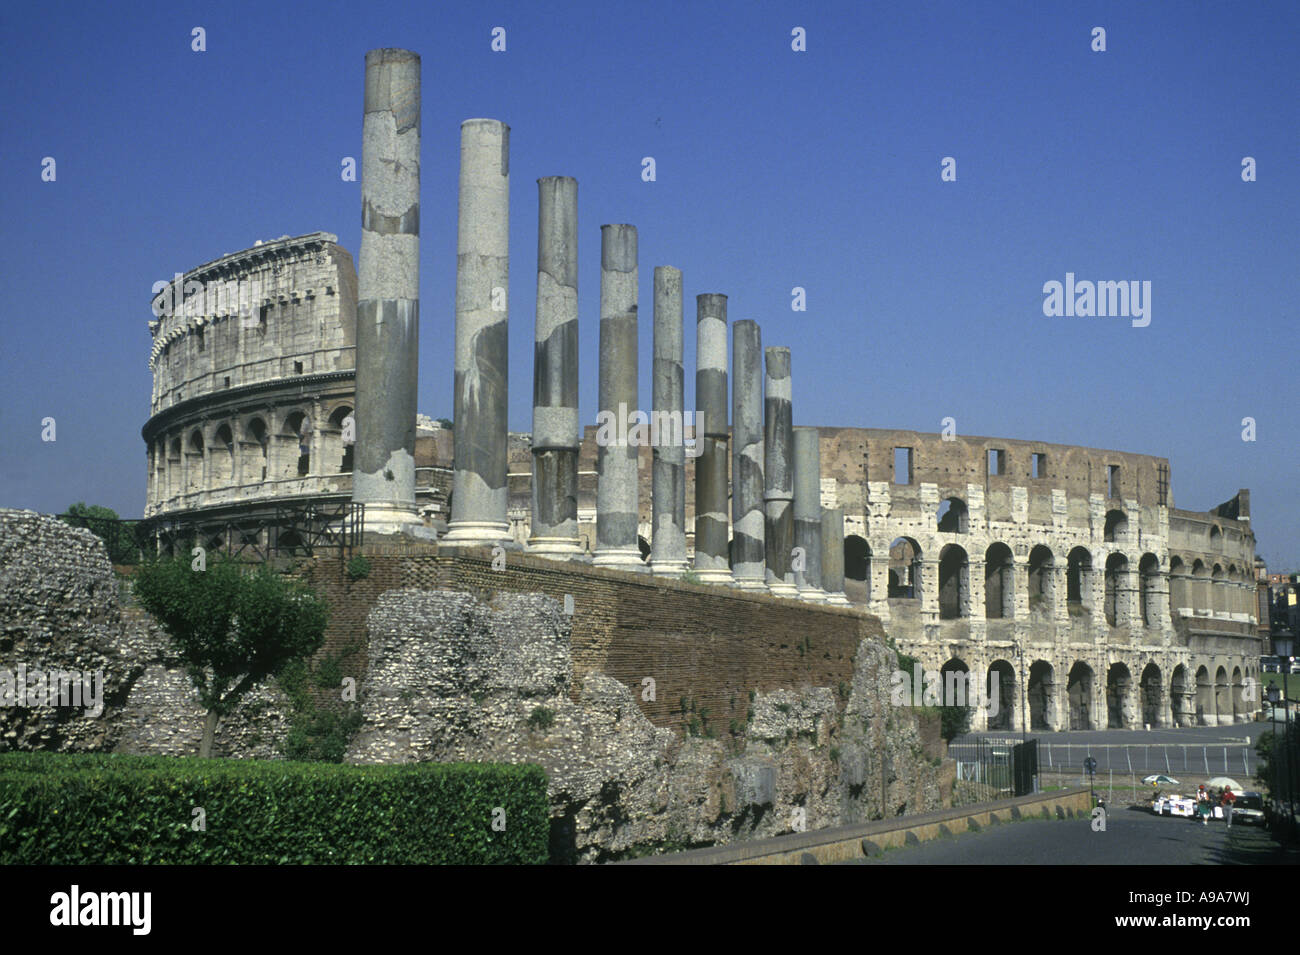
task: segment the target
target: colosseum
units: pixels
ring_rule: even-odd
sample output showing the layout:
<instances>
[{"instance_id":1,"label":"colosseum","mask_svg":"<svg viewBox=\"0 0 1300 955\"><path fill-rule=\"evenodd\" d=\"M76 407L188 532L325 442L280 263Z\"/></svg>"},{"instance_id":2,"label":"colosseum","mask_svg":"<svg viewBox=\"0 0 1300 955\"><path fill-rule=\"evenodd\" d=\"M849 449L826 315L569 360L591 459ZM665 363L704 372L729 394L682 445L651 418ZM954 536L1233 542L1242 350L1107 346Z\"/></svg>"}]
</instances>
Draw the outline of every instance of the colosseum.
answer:
<instances>
[{"instance_id":1,"label":"colosseum","mask_svg":"<svg viewBox=\"0 0 1300 955\"><path fill-rule=\"evenodd\" d=\"M963 670L999 681L1001 705L992 721L976 709L974 728L1051 730L1219 725L1251 719L1260 664L1255 547L1247 489L1207 512L1175 509L1168 460L1152 456L1020 440L872 429L819 427L822 506L844 508L844 597L882 620L898 647L934 671ZM355 405L356 280L351 257L329 233L263 242L195 268L168 284L154 300L152 414L142 431L149 457L146 514L157 527L188 526L213 547L265 547L280 515L314 513L342 522L352 496L352 412ZM450 424L419 416L416 441L416 497L424 522L441 534L450 513L454 449ZM530 536L533 458L529 434L509 434L509 532L522 549ZM591 554L596 530L597 451L594 426L588 425L578 455L577 519L582 546ZM651 554L651 447L639 448L639 545L644 558ZM694 528L694 458L686 455L686 528Z\"/></svg>"}]
</instances>

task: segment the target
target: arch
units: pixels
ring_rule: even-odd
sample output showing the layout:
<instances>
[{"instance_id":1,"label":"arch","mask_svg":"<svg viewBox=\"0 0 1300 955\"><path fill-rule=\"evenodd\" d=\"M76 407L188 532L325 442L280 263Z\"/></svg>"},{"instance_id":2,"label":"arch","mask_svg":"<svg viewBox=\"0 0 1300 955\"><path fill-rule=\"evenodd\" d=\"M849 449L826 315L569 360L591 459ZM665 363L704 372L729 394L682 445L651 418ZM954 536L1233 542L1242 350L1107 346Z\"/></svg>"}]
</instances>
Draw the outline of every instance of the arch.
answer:
<instances>
[{"instance_id":1,"label":"arch","mask_svg":"<svg viewBox=\"0 0 1300 955\"><path fill-rule=\"evenodd\" d=\"M1028 602L1031 615L1040 612L1050 615L1055 607L1055 589L1054 556L1049 546L1038 544L1031 550L1028 559Z\"/></svg>"},{"instance_id":2,"label":"arch","mask_svg":"<svg viewBox=\"0 0 1300 955\"><path fill-rule=\"evenodd\" d=\"M1091 599L1092 554L1083 546L1076 546L1067 554L1067 604L1072 614L1084 613Z\"/></svg>"},{"instance_id":3,"label":"arch","mask_svg":"<svg viewBox=\"0 0 1300 955\"><path fill-rule=\"evenodd\" d=\"M1231 676L1231 682L1230 695L1232 707L1232 717L1234 723L1243 722L1248 709L1244 697L1243 675L1240 666L1234 666Z\"/></svg>"},{"instance_id":4,"label":"arch","mask_svg":"<svg viewBox=\"0 0 1300 955\"><path fill-rule=\"evenodd\" d=\"M1159 624L1158 618L1159 560L1153 553L1143 553L1139 561L1139 616L1143 627L1153 627Z\"/></svg>"},{"instance_id":5,"label":"arch","mask_svg":"<svg viewBox=\"0 0 1300 955\"><path fill-rule=\"evenodd\" d=\"M235 451L233 433L229 423L223 423L214 431L211 452L211 483L213 487L225 487L235 483Z\"/></svg>"},{"instance_id":6,"label":"arch","mask_svg":"<svg viewBox=\"0 0 1300 955\"><path fill-rule=\"evenodd\" d=\"M1171 704L1174 726L1183 727L1193 724L1195 714L1188 707L1189 688L1187 670L1184 665L1179 664L1174 669L1170 684Z\"/></svg>"},{"instance_id":7,"label":"arch","mask_svg":"<svg viewBox=\"0 0 1300 955\"><path fill-rule=\"evenodd\" d=\"M953 656L940 667L940 685L942 705L950 707L964 706L969 707L973 701L972 697L977 689L969 684L971 679L969 668L963 660Z\"/></svg>"},{"instance_id":8,"label":"arch","mask_svg":"<svg viewBox=\"0 0 1300 955\"><path fill-rule=\"evenodd\" d=\"M341 404L328 417L326 427L322 429L325 445L322 453L324 457L322 471L327 471L334 461L338 461L338 473L351 473L353 469L354 440L344 440L345 419L353 414L353 409L348 404Z\"/></svg>"},{"instance_id":9,"label":"arch","mask_svg":"<svg viewBox=\"0 0 1300 955\"><path fill-rule=\"evenodd\" d=\"M1094 676L1092 668L1082 661L1077 661L1072 667L1068 675L1067 693L1070 711L1069 730L1091 730L1093 726L1093 708L1092 704L1093 694Z\"/></svg>"},{"instance_id":10,"label":"arch","mask_svg":"<svg viewBox=\"0 0 1300 955\"><path fill-rule=\"evenodd\" d=\"M286 416L280 434L290 448L294 442L297 446L296 459L291 451L287 456L282 477L307 476L310 472L311 465L310 454L310 436L312 429L311 420L304 411L294 410Z\"/></svg>"},{"instance_id":11,"label":"arch","mask_svg":"<svg viewBox=\"0 0 1300 955\"><path fill-rule=\"evenodd\" d=\"M969 511L967 505L960 497L949 497L941 502L936 512L937 531L947 533L968 533L969 527Z\"/></svg>"},{"instance_id":12,"label":"arch","mask_svg":"<svg viewBox=\"0 0 1300 955\"><path fill-rule=\"evenodd\" d=\"M988 730L1012 730L1015 724L1014 719L1017 696L1015 670L1007 660L999 659L990 664L987 675L987 686L990 693L990 702L987 726ZM991 693L996 685L998 694L996 709L992 705Z\"/></svg>"},{"instance_id":13,"label":"arch","mask_svg":"<svg viewBox=\"0 0 1300 955\"><path fill-rule=\"evenodd\" d=\"M177 436L171 439L169 446L167 458L167 471L168 475L167 488L167 497L174 497L183 490L183 459L181 438Z\"/></svg>"},{"instance_id":14,"label":"arch","mask_svg":"<svg viewBox=\"0 0 1300 955\"><path fill-rule=\"evenodd\" d=\"M985 615L987 619L1010 619L1014 617L1014 560L1010 548L1003 542L995 542L987 548L985 555Z\"/></svg>"},{"instance_id":15,"label":"arch","mask_svg":"<svg viewBox=\"0 0 1300 955\"><path fill-rule=\"evenodd\" d=\"M1227 581L1222 566L1216 562L1212 568L1210 575L1211 580L1210 609L1217 614L1226 611Z\"/></svg>"},{"instance_id":16,"label":"arch","mask_svg":"<svg viewBox=\"0 0 1300 955\"><path fill-rule=\"evenodd\" d=\"M1211 606L1209 571L1202 559L1197 558L1193 562L1191 570L1192 582L1191 596L1192 600L1190 604L1194 612L1204 610L1208 612Z\"/></svg>"},{"instance_id":17,"label":"arch","mask_svg":"<svg viewBox=\"0 0 1300 955\"><path fill-rule=\"evenodd\" d=\"M922 551L919 544L911 537L897 537L890 543L889 554L889 574L890 586L888 597L894 598L919 599L921 594L922 572Z\"/></svg>"},{"instance_id":18,"label":"arch","mask_svg":"<svg viewBox=\"0 0 1300 955\"><path fill-rule=\"evenodd\" d=\"M1214 716L1214 687L1207 667L1203 665L1196 671L1195 723L1200 726L1215 725Z\"/></svg>"},{"instance_id":19,"label":"arch","mask_svg":"<svg viewBox=\"0 0 1300 955\"><path fill-rule=\"evenodd\" d=\"M1111 553L1107 559L1105 567L1104 580L1105 592L1104 597L1105 619L1110 626L1117 626L1127 621L1127 587L1128 561L1125 555L1118 553Z\"/></svg>"},{"instance_id":20,"label":"arch","mask_svg":"<svg viewBox=\"0 0 1300 955\"><path fill-rule=\"evenodd\" d=\"M1031 730L1051 730L1053 721L1049 714L1049 709L1054 709L1055 699L1054 670L1050 663L1039 659L1030 665L1027 695Z\"/></svg>"},{"instance_id":21,"label":"arch","mask_svg":"<svg viewBox=\"0 0 1300 955\"><path fill-rule=\"evenodd\" d=\"M252 455L252 463L249 469L245 470L245 475L260 473L259 481L265 481L268 475L269 457L269 430L265 421L260 417L253 417L245 424L245 435L247 440L255 446Z\"/></svg>"},{"instance_id":22,"label":"arch","mask_svg":"<svg viewBox=\"0 0 1300 955\"><path fill-rule=\"evenodd\" d=\"M1113 509L1106 512L1104 520L1104 528L1103 541L1108 542L1123 542L1127 540L1128 520L1123 510Z\"/></svg>"},{"instance_id":23,"label":"arch","mask_svg":"<svg viewBox=\"0 0 1300 955\"><path fill-rule=\"evenodd\" d=\"M186 444L186 462L185 466L186 484L186 493L196 493L203 489L203 479L205 448L205 444L201 430L196 428L191 431Z\"/></svg>"},{"instance_id":24,"label":"arch","mask_svg":"<svg viewBox=\"0 0 1300 955\"><path fill-rule=\"evenodd\" d=\"M950 544L942 548L939 555L939 619L955 619L969 615L970 610L969 587L969 564L966 551L958 545Z\"/></svg>"},{"instance_id":25,"label":"arch","mask_svg":"<svg viewBox=\"0 0 1300 955\"><path fill-rule=\"evenodd\" d=\"M1224 666L1219 666L1215 674L1214 687L1214 706L1217 719L1217 725L1224 725L1231 722L1232 707L1231 692L1227 671Z\"/></svg>"},{"instance_id":26,"label":"arch","mask_svg":"<svg viewBox=\"0 0 1300 955\"><path fill-rule=\"evenodd\" d=\"M1131 674L1126 665L1120 662L1114 662L1107 670L1107 729L1124 729L1132 726Z\"/></svg>"},{"instance_id":27,"label":"arch","mask_svg":"<svg viewBox=\"0 0 1300 955\"><path fill-rule=\"evenodd\" d=\"M1187 572L1185 563L1180 556L1174 555L1170 558L1169 577L1169 597L1171 614L1179 608L1188 606L1188 586L1186 578Z\"/></svg>"},{"instance_id":28,"label":"arch","mask_svg":"<svg viewBox=\"0 0 1300 955\"><path fill-rule=\"evenodd\" d=\"M871 599L871 550L867 541L859 535L848 535L844 541L844 566L846 595L851 602L864 603Z\"/></svg>"},{"instance_id":29,"label":"arch","mask_svg":"<svg viewBox=\"0 0 1300 955\"><path fill-rule=\"evenodd\" d=\"M1216 524L1212 524L1209 529L1209 550L1215 551L1222 546L1223 535L1221 527Z\"/></svg>"},{"instance_id":30,"label":"arch","mask_svg":"<svg viewBox=\"0 0 1300 955\"><path fill-rule=\"evenodd\" d=\"M1161 716L1162 710L1162 691L1163 683L1160 669L1154 662L1150 662L1143 670L1140 683L1141 708L1142 720L1145 726L1156 727L1163 725Z\"/></svg>"}]
</instances>

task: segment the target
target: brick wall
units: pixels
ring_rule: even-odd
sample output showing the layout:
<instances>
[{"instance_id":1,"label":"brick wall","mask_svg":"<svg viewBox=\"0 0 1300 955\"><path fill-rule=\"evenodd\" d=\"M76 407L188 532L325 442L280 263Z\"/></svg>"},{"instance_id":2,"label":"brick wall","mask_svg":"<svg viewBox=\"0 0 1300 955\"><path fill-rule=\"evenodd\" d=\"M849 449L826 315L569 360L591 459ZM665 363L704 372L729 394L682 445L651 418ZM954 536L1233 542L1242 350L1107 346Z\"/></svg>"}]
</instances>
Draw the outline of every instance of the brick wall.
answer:
<instances>
[{"instance_id":1,"label":"brick wall","mask_svg":"<svg viewBox=\"0 0 1300 955\"><path fill-rule=\"evenodd\" d=\"M574 598L572 639L575 689L588 672L600 671L632 687L645 715L654 725L682 732L692 719L701 719L704 732L725 739L733 721L745 726L750 693L821 686L834 688L851 681L853 654L862 638L885 639L879 620L854 608L818 607L777 598L581 565L577 566L510 553L504 570L492 570L490 553L441 557L428 545L367 545L363 552L372 567L368 578L352 581L337 558L319 558L307 567L304 575L332 607L323 653L338 653L351 644L365 646L367 614L381 592L398 588L465 590L486 599L498 591L543 593L562 602L567 594ZM343 671L362 680L366 663L364 651L347 660ZM643 679L654 679L655 700L643 700Z\"/></svg>"}]
</instances>

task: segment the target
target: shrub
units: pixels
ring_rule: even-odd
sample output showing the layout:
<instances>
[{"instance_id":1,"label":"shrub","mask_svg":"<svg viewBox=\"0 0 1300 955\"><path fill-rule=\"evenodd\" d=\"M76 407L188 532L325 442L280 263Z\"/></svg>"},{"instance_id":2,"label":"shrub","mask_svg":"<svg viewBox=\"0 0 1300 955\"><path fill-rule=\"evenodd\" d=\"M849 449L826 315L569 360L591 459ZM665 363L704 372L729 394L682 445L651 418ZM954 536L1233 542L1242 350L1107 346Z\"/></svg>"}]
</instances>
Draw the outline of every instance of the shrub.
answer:
<instances>
[{"instance_id":1,"label":"shrub","mask_svg":"<svg viewBox=\"0 0 1300 955\"><path fill-rule=\"evenodd\" d=\"M530 729L538 729L543 730L548 729L554 724L555 718L555 712L548 708L540 706L534 708L526 722Z\"/></svg>"},{"instance_id":2,"label":"shrub","mask_svg":"<svg viewBox=\"0 0 1300 955\"><path fill-rule=\"evenodd\" d=\"M349 560L346 566L346 572L351 580L356 580L365 578L371 573L371 564L363 555L356 555Z\"/></svg>"},{"instance_id":3,"label":"shrub","mask_svg":"<svg viewBox=\"0 0 1300 955\"><path fill-rule=\"evenodd\" d=\"M540 864L547 861L549 814L544 771L533 765L423 763L373 766L89 754L0 753L0 864L96 865L105 864ZM193 808L205 809L206 831L192 830ZM504 831L493 830L493 810L504 808Z\"/></svg>"}]
</instances>

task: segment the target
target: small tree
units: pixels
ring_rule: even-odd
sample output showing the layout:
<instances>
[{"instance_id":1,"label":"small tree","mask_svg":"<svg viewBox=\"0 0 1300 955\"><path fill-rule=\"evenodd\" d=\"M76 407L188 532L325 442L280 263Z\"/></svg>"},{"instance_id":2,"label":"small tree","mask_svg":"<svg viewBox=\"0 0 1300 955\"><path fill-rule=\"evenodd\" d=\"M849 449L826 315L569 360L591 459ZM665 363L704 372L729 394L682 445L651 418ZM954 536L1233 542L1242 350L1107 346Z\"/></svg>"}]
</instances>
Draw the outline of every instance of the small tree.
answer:
<instances>
[{"instance_id":1,"label":"small tree","mask_svg":"<svg viewBox=\"0 0 1300 955\"><path fill-rule=\"evenodd\" d=\"M219 717L228 714L248 691L268 677L279 676L290 663L307 658L322 645L327 617L326 606L308 588L263 566L251 572L229 559L214 560L205 571L192 570L188 558L151 561L142 565L134 580L135 593L143 606L161 622L181 658L207 712L199 756L209 758Z\"/></svg>"},{"instance_id":2,"label":"small tree","mask_svg":"<svg viewBox=\"0 0 1300 955\"><path fill-rule=\"evenodd\" d=\"M136 522L122 521L114 510L100 505L87 505L80 501L69 506L59 519L72 526L88 529L104 540L110 562L117 564L134 563L138 558L139 550L135 537Z\"/></svg>"}]
</instances>

